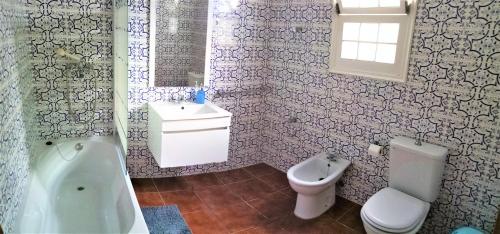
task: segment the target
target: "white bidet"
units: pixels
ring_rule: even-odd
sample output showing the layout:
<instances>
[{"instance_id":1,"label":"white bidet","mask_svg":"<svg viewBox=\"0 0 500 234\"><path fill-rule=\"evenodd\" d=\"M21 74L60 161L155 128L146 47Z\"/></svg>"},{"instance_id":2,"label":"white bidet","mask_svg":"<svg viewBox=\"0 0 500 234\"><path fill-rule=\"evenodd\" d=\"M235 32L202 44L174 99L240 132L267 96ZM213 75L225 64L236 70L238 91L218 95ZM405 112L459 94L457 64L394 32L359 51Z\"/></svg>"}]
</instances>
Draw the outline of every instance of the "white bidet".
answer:
<instances>
[{"instance_id":1,"label":"white bidet","mask_svg":"<svg viewBox=\"0 0 500 234\"><path fill-rule=\"evenodd\" d=\"M335 202L335 184L342 175L345 169L350 165L350 161L340 158L335 158L332 154L326 153L321 153L300 163L290 168L287 173L287 177L291 186L298 194L294 214L298 217L304 219L311 219L319 216L330 208Z\"/></svg>"}]
</instances>

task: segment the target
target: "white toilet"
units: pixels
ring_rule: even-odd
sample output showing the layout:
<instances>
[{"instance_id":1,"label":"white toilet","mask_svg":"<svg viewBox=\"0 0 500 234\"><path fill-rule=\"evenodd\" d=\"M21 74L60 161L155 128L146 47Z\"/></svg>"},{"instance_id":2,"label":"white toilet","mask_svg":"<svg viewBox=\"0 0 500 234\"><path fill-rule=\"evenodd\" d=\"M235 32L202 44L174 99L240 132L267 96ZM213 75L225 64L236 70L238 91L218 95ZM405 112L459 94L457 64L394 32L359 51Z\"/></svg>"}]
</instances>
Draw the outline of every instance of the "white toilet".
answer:
<instances>
[{"instance_id":1,"label":"white toilet","mask_svg":"<svg viewBox=\"0 0 500 234\"><path fill-rule=\"evenodd\" d=\"M426 143L422 143L418 142L413 139L404 137L396 137L390 143L389 187L382 189L371 197L364 205L361 211L361 216L365 229L368 234L403 233L416 233L421 227L424 222L430 207L430 202L434 201L438 197L446 156L448 152L446 148Z\"/></svg>"},{"instance_id":2,"label":"white toilet","mask_svg":"<svg viewBox=\"0 0 500 234\"><path fill-rule=\"evenodd\" d=\"M335 184L342 175L345 169L350 165L350 161L339 158L335 158L332 154L326 153L321 153L300 163L292 167L288 170L287 175L290 185L298 194L294 214L298 217L304 219L311 219L319 216L330 208L335 202Z\"/></svg>"}]
</instances>

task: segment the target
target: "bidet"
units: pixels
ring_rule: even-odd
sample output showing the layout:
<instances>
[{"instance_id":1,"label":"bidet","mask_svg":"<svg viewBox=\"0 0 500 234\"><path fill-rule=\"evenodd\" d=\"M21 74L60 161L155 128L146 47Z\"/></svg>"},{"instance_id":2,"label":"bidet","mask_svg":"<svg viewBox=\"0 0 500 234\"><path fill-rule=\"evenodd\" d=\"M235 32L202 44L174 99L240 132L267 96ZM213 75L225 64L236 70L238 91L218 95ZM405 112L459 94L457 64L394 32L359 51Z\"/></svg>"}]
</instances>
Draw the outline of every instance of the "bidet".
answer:
<instances>
[{"instance_id":1,"label":"bidet","mask_svg":"<svg viewBox=\"0 0 500 234\"><path fill-rule=\"evenodd\" d=\"M341 158L337 158L330 153L321 153L292 167L288 170L287 175L290 185L298 194L294 214L298 217L304 219L311 219L319 216L331 207L335 202L335 184L340 178L346 168L350 165L350 161Z\"/></svg>"}]
</instances>

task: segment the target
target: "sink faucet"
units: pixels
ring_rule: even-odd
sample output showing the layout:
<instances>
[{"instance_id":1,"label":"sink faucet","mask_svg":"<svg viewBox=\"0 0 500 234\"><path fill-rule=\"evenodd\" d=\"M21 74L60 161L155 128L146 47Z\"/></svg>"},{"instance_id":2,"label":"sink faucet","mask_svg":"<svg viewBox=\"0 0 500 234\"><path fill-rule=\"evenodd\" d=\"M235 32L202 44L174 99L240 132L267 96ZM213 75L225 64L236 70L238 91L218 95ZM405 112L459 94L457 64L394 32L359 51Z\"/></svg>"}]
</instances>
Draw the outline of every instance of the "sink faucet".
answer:
<instances>
[{"instance_id":1,"label":"sink faucet","mask_svg":"<svg viewBox=\"0 0 500 234\"><path fill-rule=\"evenodd\" d=\"M177 99L174 94L172 94L170 100L172 102L176 104L180 104L181 102L185 101L185 100L184 96L180 95Z\"/></svg>"},{"instance_id":2,"label":"sink faucet","mask_svg":"<svg viewBox=\"0 0 500 234\"><path fill-rule=\"evenodd\" d=\"M337 160L337 159L334 153L332 152L327 152L327 158L329 161L336 162Z\"/></svg>"}]
</instances>

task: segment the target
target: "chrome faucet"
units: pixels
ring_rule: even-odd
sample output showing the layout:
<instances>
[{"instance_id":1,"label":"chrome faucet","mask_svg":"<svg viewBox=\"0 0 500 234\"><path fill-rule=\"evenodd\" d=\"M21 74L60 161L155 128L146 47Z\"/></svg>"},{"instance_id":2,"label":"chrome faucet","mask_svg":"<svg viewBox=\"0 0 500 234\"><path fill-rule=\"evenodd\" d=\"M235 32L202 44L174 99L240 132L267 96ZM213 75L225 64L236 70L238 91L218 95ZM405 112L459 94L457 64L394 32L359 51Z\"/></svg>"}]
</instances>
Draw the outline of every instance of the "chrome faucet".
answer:
<instances>
[{"instance_id":1,"label":"chrome faucet","mask_svg":"<svg viewBox=\"0 0 500 234\"><path fill-rule=\"evenodd\" d=\"M421 136L420 138L420 133L417 133L416 138L415 145L420 146L422 145Z\"/></svg>"},{"instance_id":2,"label":"chrome faucet","mask_svg":"<svg viewBox=\"0 0 500 234\"><path fill-rule=\"evenodd\" d=\"M337 159L334 153L330 152L327 152L327 158L329 161L336 162L337 160Z\"/></svg>"},{"instance_id":3,"label":"chrome faucet","mask_svg":"<svg viewBox=\"0 0 500 234\"><path fill-rule=\"evenodd\" d=\"M172 102L176 104L179 104L185 100L184 96L180 95L178 98L174 97L176 96L172 94L170 100Z\"/></svg>"}]
</instances>

